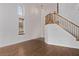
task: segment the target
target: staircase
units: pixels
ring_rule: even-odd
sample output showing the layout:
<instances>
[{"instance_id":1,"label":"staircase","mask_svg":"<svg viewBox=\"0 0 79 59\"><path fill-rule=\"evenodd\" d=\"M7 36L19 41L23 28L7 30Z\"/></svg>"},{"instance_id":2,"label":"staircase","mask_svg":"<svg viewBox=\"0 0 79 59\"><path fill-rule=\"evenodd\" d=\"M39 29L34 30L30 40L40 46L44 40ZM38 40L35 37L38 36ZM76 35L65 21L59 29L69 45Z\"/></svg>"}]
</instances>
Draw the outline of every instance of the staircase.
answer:
<instances>
[{"instance_id":1,"label":"staircase","mask_svg":"<svg viewBox=\"0 0 79 59\"><path fill-rule=\"evenodd\" d=\"M79 40L79 26L74 23L68 19L60 15L55 12L53 13L51 13L45 16L46 20L46 22L45 20L46 24L49 24L54 23L58 25L68 32L75 37L78 42Z\"/></svg>"}]
</instances>

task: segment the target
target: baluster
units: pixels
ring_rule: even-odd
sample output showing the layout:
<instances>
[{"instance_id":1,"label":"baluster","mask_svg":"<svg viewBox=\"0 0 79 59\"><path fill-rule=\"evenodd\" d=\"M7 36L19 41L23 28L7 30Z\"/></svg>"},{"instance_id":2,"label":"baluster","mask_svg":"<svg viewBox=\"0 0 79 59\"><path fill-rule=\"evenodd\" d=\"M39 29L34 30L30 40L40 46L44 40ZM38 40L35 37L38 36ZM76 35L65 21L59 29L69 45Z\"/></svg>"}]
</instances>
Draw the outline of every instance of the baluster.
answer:
<instances>
[{"instance_id":1,"label":"baluster","mask_svg":"<svg viewBox=\"0 0 79 59\"><path fill-rule=\"evenodd\" d=\"M68 30L69 24L68 26L68 21L65 22L67 22L66 25L67 28L66 28L68 32L69 28Z\"/></svg>"},{"instance_id":2,"label":"baluster","mask_svg":"<svg viewBox=\"0 0 79 59\"><path fill-rule=\"evenodd\" d=\"M69 31L71 34L71 25L69 21Z\"/></svg>"},{"instance_id":3,"label":"baluster","mask_svg":"<svg viewBox=\"0 0 79 59\"><path fill-rule=\"evenodd\" d=\"M76 33L76 26L74 24L74 36L76 37L77 36Z\"/></svg>"},{"instance_id":4,"label":"baluster","mask_svg":"<svg viewBox=\"0 0 79 59\"><path fill-rule=\"evenodd\" d=\"M78 32L77 39L79 42L79 28L77 28L77 34Z\"/></svg>"},{"instance_id":5,"label":"baluster","mask_svg":"<svg viewBox=\"0 0 79 59\"><path fill-rule=\"evenodd\" d=\"M76 28L74 24L73 27L73 34L76 38Z\"/></svg>"},{"instance_id":6,"label":"baluster","mask_svg":"<svg viewBox=\"0 0 79 59\"><path fill-rule=\"evenodd\" d=\"M73 24L71 24L71 27L72 31L71 32L74 37L74 31Z\"/></svg>"},{"instance_id":7,"label":"baluster","mask_svg":"<svg viewBox=\"0 0 79 59\"><path fill-rule=\"evenodd\" d=\"M65 30L65 20L63 20L63 26Z\"/></svg>"},{"instance_id":8,"label":"baluster","mask_svg":"<svg viewBox=\"0 0 79 59\"><path fill-rule=\"evenodd\" d=\"M67 26L67 21L65 19L65 29L67 32L67 27L66 24Z\"/></svg>"},{"instance_id":9,"label":"baluster","mask_svg":"<svg viewBox=\"0 0 79 59\"><path fill-rule=\"evenodd\" d=\"M75 31L76 39L78 35L78 33L77 26Z\"/></svg>"},{"instance_id":10,"label":"baluster","mask_svg":"<svg viewBox=\"0 0 79 59\"><path fill-rule=\"evenodd\" d=\"M72 23L71 26L71 31L72 35L74 35L73 32L73 28L74 30L73 25Z\"/></svg>"},{"instance_id":11,"label":"baluster","mask_svg":"<svg viewBox=\"0 0 79 59\"><path fill-rule=\"evenodd\" d=\"M66 28L69 33L69 29L68 20L66 26L68 27Z\"/></svg>"},{"instance_id":12,"label":"baluster","mask_svg":"<svg viewBox=\"0 0 79 59\"><path fill-rule=\"evenodd\" d=\"M60 27L62 24L62 19L60 19L59 21Z\"/></svg>"}]
</instances>

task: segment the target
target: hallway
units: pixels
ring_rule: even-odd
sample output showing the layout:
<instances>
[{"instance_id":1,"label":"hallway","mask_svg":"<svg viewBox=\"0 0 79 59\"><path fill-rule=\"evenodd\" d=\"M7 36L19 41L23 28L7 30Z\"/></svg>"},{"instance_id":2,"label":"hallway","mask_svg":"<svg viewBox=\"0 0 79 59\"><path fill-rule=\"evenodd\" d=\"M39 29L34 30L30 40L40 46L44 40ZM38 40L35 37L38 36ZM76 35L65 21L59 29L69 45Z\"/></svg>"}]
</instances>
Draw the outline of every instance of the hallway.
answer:
<instances>
[{"instance_id":1,"label":"hallway","mask_svg":"<svg viewBox=\"0 0 79 59\"><path fill-rule=\"evenodd\" d=\"M36 3L32 4L32 3L27 4L27 3L22 4L20 3L10 4L6 3L8 4L0 4L0 13L1 11L0 16L0 55L3 56L66 56L64 55L68 56L77 55L75 56L79 55L79 40L78 42L79 38L79 24L75 23L76 21L78 22L79 17L77 16L78 17L73 17L77 12L78 14L78 8L79 4L61 4L60 2L59 6L57 3L42 3L38 4ZM71 11L71 9L74 5L74 10ZM74 15L71 14L74 12ZM77 48L72 48L75 47ZM75 13L74 11L75 9ZM70 18L67 18L68 17ZM50 43L52 44L49 44Z\"/></svg>"}]
</instances>

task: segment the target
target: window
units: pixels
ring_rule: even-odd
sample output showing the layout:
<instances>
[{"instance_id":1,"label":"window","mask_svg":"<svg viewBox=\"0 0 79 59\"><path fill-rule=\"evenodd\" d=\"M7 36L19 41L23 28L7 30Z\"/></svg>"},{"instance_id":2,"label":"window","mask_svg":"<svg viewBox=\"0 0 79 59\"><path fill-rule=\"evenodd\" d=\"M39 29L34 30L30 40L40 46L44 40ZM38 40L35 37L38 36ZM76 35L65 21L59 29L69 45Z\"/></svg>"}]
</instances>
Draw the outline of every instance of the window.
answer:
<instances>
[{"instance_id":1,"label":"window","mask_svg":"<svg viewBox=\"0 0 79 59\"><path fill-rule=\"evenodd\" d=\"M17 7L17 12L19 19L19 33L17 34L22 35L24 34L24 22L23 11L23 7L24 6L20 5L18 6Z\"/></svg>"},{"instance_id":2,"label":"window","mask_svg":"<svg viewBox=\"0 0 79 59\"><path fill-rule=\"evenodd\" d=\"M18 6L17 8L17 12L19 17L22 16L23 16L23 7L22 6Z\"/></svg>"}]
</instances>

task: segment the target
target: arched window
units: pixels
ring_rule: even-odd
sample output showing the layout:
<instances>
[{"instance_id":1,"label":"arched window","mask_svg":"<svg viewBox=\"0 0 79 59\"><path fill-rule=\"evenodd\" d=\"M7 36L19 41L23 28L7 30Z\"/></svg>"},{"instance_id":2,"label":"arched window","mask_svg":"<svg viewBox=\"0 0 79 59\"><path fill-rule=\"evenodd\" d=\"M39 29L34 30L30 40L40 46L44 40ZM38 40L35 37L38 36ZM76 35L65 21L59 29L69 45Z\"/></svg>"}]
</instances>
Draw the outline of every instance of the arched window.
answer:
<instances>
[{"instance_id":1,"label":"arched window","mask_svg":"<svg viewBox=\"0 0 79 59\"><path fill-rule=\"evenodd\" d=\"M19 22L19 33L17 34L22 35L24 34L24 23L23 10L23 5L18 5L17 7L17 11Z\"/></svg>"}]
</instances>

